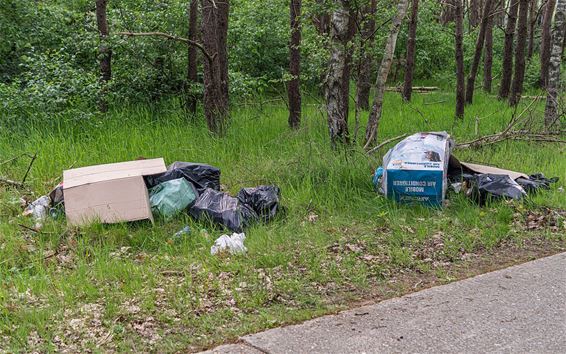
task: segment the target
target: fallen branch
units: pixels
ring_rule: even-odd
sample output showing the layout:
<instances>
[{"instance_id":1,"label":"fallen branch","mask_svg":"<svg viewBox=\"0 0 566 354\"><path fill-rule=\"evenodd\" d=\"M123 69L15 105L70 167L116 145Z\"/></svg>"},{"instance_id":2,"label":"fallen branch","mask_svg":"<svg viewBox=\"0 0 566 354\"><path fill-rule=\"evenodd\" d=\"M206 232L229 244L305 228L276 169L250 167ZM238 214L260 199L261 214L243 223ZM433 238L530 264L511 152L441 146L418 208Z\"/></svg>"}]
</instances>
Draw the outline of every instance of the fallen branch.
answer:
<instances>
[{"instance_id":1,"label":"fallen branch","mask_svg":"<svg viewBox=\"0 0 566 354\"><path fill-rule=\"evenodd\" d=\"M476 148L482 146L489 145L497 143L508 140L537 141L540 142L549 142L553 143L566 144L566 140L555 138L556 134L539 134L527 133L519 131L512 131L510 132L503 132L495 134L487 135L474 140L462 143L456 145L456 149L472 148Z\"/></svg>"},{"instance_id":2,"label":"fallen branch","mask_svg":"<svg viewBox=\"0 0 566 354\"><path fill-rule=\"evenodd\" d=\"M414 92L421 93L431 92L439 90L439 88L437 87L430 87L421 86L417 87L412 87L412 91ZM387 87L385 90L388 92L400 92L402 91L402 87L400 86L396 87Z\"/></svg>"},{"instance_id":3,"label":"fallen branch","mask_svg":"<svg viewBox=\"0 0 566 354\"><path fill-rule=\"evenodd\" d=\"M377 151L386 145L392 142L394 142L400 140L408 135L409 134L405 134L392 138L386 140L375 147L367 151L367 154L370 154Z\"/></svg>"},{"instance_id":4,"label":"fallen branch","mask_svg":"<svg viewBox=\"0 0 566 354\"><path fill-rule=\"evenodd\" d=\"M24 186L24 184L20 182L11 180L3 177L0 177L0 184L2 184L12 186L18 188L23 188Z\"/></svg>"},{"instance_id":5,"label":"fallen branch","mask_svg":"<svg viewBox=\"0 0 566 354\"><path fill-rule=\"evenodd\" d=\"M118 32L117 35L121 35L129 37L139 37L143 36L156 37L162 37L171 40L179 41L189 45L197 47L203 54L209 62L212 62L216 56L216 53L212 54L207 52L202 44L189 39L170 34L162 32Z\"/></svg>"}]
</instances>

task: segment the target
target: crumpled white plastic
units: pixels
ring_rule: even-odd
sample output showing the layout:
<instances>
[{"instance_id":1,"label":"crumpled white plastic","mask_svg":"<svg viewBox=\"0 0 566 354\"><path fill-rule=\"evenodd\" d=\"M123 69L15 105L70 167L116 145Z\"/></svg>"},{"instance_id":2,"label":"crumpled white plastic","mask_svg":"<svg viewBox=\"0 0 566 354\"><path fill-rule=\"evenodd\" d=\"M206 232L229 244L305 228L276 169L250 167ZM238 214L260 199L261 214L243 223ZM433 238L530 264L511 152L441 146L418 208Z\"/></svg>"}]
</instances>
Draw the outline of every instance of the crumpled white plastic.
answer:
<instances>
[{"instance_id":1,"label":"crumpled white plastic","mask_svg":"<svg viewBox=\"0 0 566 354\"><path fill-rule=\"evenodd\" d=\"M51 205L51 200L49 196L42 196L28 205L28 207L24 211L23 216L32 215L36 223L35 226L36 229L40 229L43 225L43 222L46 218L48 214L50 203Z\"/></svg>"},{"instance_id":2,"label":"crumpled white plastic","mask_svg":"<svg viewBox=\"0 0 566 354\"><path fill-rule=\"evenodd\" d=\"M218 253L223 251L227 251L232 254L243 253L247 252L247 249L244 244L245 237L246 239L245 233L233 233L231 236L225 235L220 236L215 242L215 243L211 248L211 254L214 255Z\"/></svg>"}]
</instances>

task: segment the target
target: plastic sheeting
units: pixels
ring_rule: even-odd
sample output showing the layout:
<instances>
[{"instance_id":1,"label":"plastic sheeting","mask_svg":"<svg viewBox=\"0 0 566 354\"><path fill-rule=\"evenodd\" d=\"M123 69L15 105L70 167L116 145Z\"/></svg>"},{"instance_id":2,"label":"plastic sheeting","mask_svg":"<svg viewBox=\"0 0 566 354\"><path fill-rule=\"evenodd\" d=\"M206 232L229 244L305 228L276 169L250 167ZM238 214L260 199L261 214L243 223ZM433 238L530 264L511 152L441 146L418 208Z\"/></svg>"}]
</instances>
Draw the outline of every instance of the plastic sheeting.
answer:
<instances>
[{"instance_id":1,"label":"plastic sheeting","mask_svg":"<svg viewBox=\"0 0 566 354\"><path fill-rule=\"evenodd\" d=\"M190 215L199 220L207 219L213 222L224 226L234 232L241 232L243 228L258 219L257 213L250 207L241 203L238 199L231 196L226 193L219 192L209 188L200 195L193 206L189 210Z\"/></svg>"},{"instance_id":2,"label":"plastic sheeting","mask_svg":"<svg viewBox=\"0 0 566 354\"><path fill-rule=\"evenodd\" d=\"M183 178L179 178L172 180L166 181L152 188L149 195L152 212L166 219L169 219L183 210L193 203L194 203L198 195L192 184Z\"/></svg>"},{"instance_id":3,"label":"plastic sheeting","mask_svg":"<svg viewBox=\"0 0 566 354\"><path fill-rule=\"evenodd\" d=\"M382 181L383 192L389 197L399 202L412 203L416 202L436 206L441 206L446 194L447 184L447 169L453 142L449 135L445 132L424 132L411 135L394 146L383 158L384 171Z\"/></svg>"},{"instance_id":4,"label":"plastic sheeting","mask_svg":"<svg viewBox=\"0 0 566 354\"><path fill-rule=\"evenodd\" d=\"M237 195L237 199L242 203L252 208L257 215L265 222L269 221L277 214L279 206L280 190L277 186L271 185L261 185L261 186L250 188L242 188Z\"/></svg>"},{"instance_id":5,"label":"plastic sheeting","mask_svg":"<svg viewBox=\"0 0 566 354\"><path fill-rule=\"evenodd\" d=\"M208 188L216 190L220 190L220 169L210 165L198 163L184 162L175 162L168 167L166 173L150 176L146 176L145 179L146 185L150 188L154 187L163 182L175 179L183 178L192 183L198 192L202 193Z\"/></svg>"},{"instance_id":6,"label":"plastic sheeting","mask_svg":"<svg viewBox=\"0 0 566 354\"><path fill-rule=\"evenodd\" d=\"M507 175L484 174L480 174L475 176L472 182L472 190L471 197L481 205L491 198L509 198L518 200L526 196L525 190L515 181Z\"/></svg>"},{"instance_id":7,"label":"plastic sheeting","mask_svg":"<svg viewBox=\"0 0 566 354\"><path fill-rule=\"evenodd\" d=\"M236 254L248 252L244 244L244 241L246 237L244 233L233 233L231 236L225 235L220 236L215 242L215 243L211 248L211 254L215 255L221 252L226 251L232 254Z\"/></svg>"}]
</instances>

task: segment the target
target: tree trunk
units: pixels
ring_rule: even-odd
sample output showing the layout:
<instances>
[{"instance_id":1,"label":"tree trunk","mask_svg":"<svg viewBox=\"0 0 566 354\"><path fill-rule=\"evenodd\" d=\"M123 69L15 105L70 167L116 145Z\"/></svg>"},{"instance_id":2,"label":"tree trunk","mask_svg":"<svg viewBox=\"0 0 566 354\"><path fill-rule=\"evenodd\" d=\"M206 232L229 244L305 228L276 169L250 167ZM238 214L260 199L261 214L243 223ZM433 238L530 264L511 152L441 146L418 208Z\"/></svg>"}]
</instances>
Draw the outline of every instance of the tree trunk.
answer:
<instances>
[{"instance_id":1,"label":"tree trunk","mask_svg":"<svg viewBox=\"0 0 566 354\"><path fill-rule=\"evenodd\" d=\"M542 25L542 29L540 49L540 87L546 87L546 82L548 75L550 57L551 47L551 27L552 21L556 0L548 0L546 4Z\"/></svg>"},{"instance_id":2,"label":"tree trunk","mask_svg":"<svg viewBox=\"0 0 566 354\"><path fill-rule=\"evenodd\" d=\"M456 107L455 114L456 118L464 119L465 92L465 78L464 67L463 44L463 19L464 17L462 0L453 0L455 11L455 50L456 72Z\"/></svg>"},{"instance_id":3,"label":"tree trunk","mask_svg":"<svg viewBox=\"0 0 566 354\"><path fill-rule=\"evenodd\" d=\"M398 34L403 20L406 14L408 5L408 0L399 0L396 14L393 19L391 27L384 51L382 60L379 69L376 81L376 94L374 98L366 129L364 148L368 148L373 143L377 140L378 129L383 107L383 98L388 75L390 70L395 50Z\"/></svg>"},{"instance_id":4,"label":"tree trunk","mask_svg":"<svg viewBox=\"0 0 566 354\"><path fill-rule=\"evenodd\" d=\"M520 100L523 89L523 85L525 68L525 61L527 34L527 23L529 3L529 0L520 0L518 23L517 40L517 45L515 49L515 64L514 75L509 100L509 104L513 106L517 105Z\"/></svg>"},{"instance_id":5,"label":"tree trunk","mask_svg":"<svg viewBox=\"0 0 566 354\"><path fill-rule=\"evenodd\" d=\"M441 24L445 25L455 20L455 9L451 2L450 1L446 2L442 0L440 0L442 7L440 18L440 20Z\"/></svg>"},{"instance_id":6,"label":"tree trunk","mask_svg":"<svg viewBox=\"0 0 566 354\"><path fill-rule=\"evenodd\" d=\"M560 115L558 109L560 79L561 59L564 46L566 23L566 0L558 0L557 2L555 18L555 22L552 34L552 47L549 64L549 72L547 84L547 97L545 111L545 127L547 131L551 131L558 122L561 116L565 116L563 111Z\"/></svg>"},{"instance_id":7,"label":"tree trunk","mask_svg":"<svg viewBox=\"0 0 566 354\"><path fill-rule=\"evenodd\" d=\"M471 68L470 73L467 80L466 95L466 103L471 104L473 100L474 89L475 81L484 44L485 36L486 31L490 17L491 7L492 0L485 0L485 1L481 23L480 30L477 38L474 55Z\"/></svg>"},{"instance_id":8,"label":"tree trunk","mask_svg":"<svg viewBox=\"0 0 566 354\"><path fill-rule=\"evenodd\" d=\"M228 82L226 41L229 9L229 0L223 0L222 2L210 0L201 0L202 18L202 32L204 48L212 57L204 61L204 109L208 127L211 132L221 135L225 133L226 126L229 112Z\"/></svg>"},{"instance_id":9,"label":"tree trunk","mask_svg":"<svg viewBox=\"0 0 566 354\"><path fill-rule=\"evenodd\" d=\"M288 122L290 127L296 129L299 127L301 118L301 104L300 81L300 53L301 31L301 24L300 20L301 14L301 0L290 0L290 23L291 37L289 47L289 72L292 77L288 84L289 115Z\"/></svg>"},{"instance_id":10,"label":"tree trunk","mask_svg":"<svg viewBox=\"0 0 566 354\"><path fill-rule=\"evenodd\" d=\"M331 17L331 24L330 37L331 43L329 64L325 82L325 91L328 122L331 144L334 149L337 142L344 143L349 143L348 128L348 97L344 94L347 92L349 84L349 65L348 44L351 39L352 19L348 0L335 0L337 7Z\"/></svg>"},{"instance_id":11,"label":"tree trunk","mask_svg":"<svg viewBox=\"0 0 566 354\"><path fill-rule=\"evenodd\" d=\"M500 99L504 99L508 97L512 78L513 68L513 42L517 18L517 14L519 5L519 0L509 0L511 1L508 13L505 35L502 68L502 75L498 97Z\"/></svg>"},{"instance_id":12,"label":"tree trunk","mask_svg":"<svg viewBox=\"0 0 566 354\"><path fill-rule=\"evenodd\" d=\"M197 48L192 45L188 45L187 79L187 93L186 110L194 115L196 113L197 101L197 97L194 92L196 84L198 80L198 74L197 69L198 65L197 58ZM192 41L197 41L198 25L198 0L191 0L189 6L188 13L189 17L188 30L188 39Z\"/></svg>"},{"instance_id":13,"label":"tree trunk","mask_svg":"<svg viewBox=\"0 0 566 354\"><path fill-rule=\"evenodd\" d=\"M330 14L326 11L321 11L320 10L312 17L314 26L316 29L318 34L325 36L330 33ZM325 0L316 0L317 5L320 7L325 7Z\"/></svg>"},{"instance_id":14,"label":"tree trunk","mask_svg":"<svg viewBox=\"0 0 566 354\"><path fill-rule=\"evenodd\" d=\"M357 94L356 101L360 109L367 110L369 109L369 98L371 86L371 80L373 57L366 48L367 45L372 46L374 42L375 22L375 15L377 4L377 0L371 0L370 6L364 9L363 24L363 28L361 32L360 58L357 82Z\"/></svg>"},{"instance_id":15,"label":"tree trunk","mask_svg":"<svg viewBox=\"0 0 566 354\"><path fill-rule=\"evenodd\" d=\"M534 41L536 25L537 10L538 6L538 1L536 0L530 0L529 17L529 29L528 52L528 57L530 60L533 54L534 46Z\"/></svg>"},{"instance_id":16,"label":"tree trunk","mask_svg":"<svg viewBox=\"0 0 566 354\"><path fill-rule=\"evenodd\" d=\"M98 99L98 104L100 112L107 112L108 108L108 104L106 98L107 84L111 79L111 61L112 51L108 45L108 36L109 32L106 12L108 0L96 0L96 17L99 34L100 43L99 48L100 83L101 85L100 95Z\"/></svg>"},{"instance_id":17,"label":"tree trunk","mask_svg":"<svg viewBox=\"0 0 566 354\"><path fill-rule=\"evenodd\" d=\"M415 59L416 35L417 26L418 10L418 6L419 0L412 0L411 18L409 24L407 46L406 66L405 73L404 81L403 94L402 95L405 101L411 101L413 79L413 75Z\"/></svg>"},{"instance_id":18,"label":"tree trunk","mask_svg":"<svg viewBox=\"0 0 566 354\"><path fill-rule=\"evenodd\" d=\"M485 36L484 68L483 83L483 88L486 93L491 93L492 85L492 74L493 52L493 34L494 18L493 14L499 10L499 4L498 0L496 2L492 7L492 11L490 13L487 24Z\"/></svg>"},{"instance_id":19,"label":"tree trunk","mask_svg":"<svg viewBox=\"0 0 566 354\"><path fill-rule=\"evenodd\" d=\"M482 11L481 10L481 1L479 0L470 0L469 2L468 13L469 24L470 28L474 28L478 26L480 24Z\"/></svg>"}]
</instances>

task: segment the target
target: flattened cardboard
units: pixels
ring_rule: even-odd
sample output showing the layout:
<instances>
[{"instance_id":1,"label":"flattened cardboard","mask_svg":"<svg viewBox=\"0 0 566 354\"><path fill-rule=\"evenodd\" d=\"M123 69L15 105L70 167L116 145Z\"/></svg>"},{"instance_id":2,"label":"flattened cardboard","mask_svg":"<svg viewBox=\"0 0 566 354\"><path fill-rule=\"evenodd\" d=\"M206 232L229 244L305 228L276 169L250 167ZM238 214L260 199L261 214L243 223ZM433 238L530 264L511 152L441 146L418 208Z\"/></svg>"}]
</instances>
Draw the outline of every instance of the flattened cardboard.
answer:
<instances>
[{"instance_id":1,"label":"flattened cardboard","mask_svg":"<svg viewBox=\"0 0 566 354\"><path fill-rule=\"evenodd\" d=\"M76 226L98 221L105 223L112 223L148 219L153 222L148 193L143 176L166 172L165 161L161 159L144 160L86 167L64 171L64 185L65 210L69 224Z\"/></svg>"},{"instance_id":2,"label":"flattened cardboard","mask_svg":"<svg viewBox=\"0 0 566 354\"><path fill-rule=\"evenodd\" d=\"M521 172L512 171L499 168L491 166L483 165L459 161L454 155L450 155L449 166L449 170L460 170L464 169L474 173L481 174L491 174L508 175L511 179L515 180L520 177L527 178L529 176Z\"/></svg>"}]
</instances>

